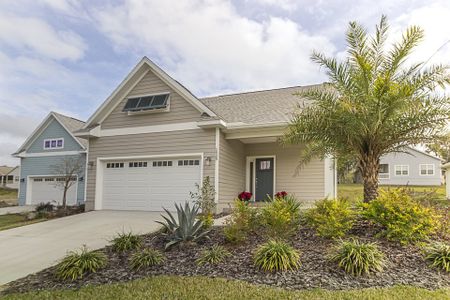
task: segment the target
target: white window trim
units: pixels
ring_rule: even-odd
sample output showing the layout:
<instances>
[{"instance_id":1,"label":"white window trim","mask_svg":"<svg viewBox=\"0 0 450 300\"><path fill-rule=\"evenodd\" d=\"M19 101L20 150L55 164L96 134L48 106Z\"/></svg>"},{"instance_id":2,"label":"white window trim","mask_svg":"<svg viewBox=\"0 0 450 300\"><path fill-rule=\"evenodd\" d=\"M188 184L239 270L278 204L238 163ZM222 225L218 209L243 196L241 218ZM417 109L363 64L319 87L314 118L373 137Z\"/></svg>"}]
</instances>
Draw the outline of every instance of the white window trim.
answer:
<instances>
[{"instance_id":1,"label":"white window trim","mask_svg":"<svg viewBox=\"0 0 450 300\"><path fill-rule=\"evenodd\" d=\"M435 176L435 164L420 164L419 167L419 176ZM421 174L422 168L422 166L432 166L433 174L428 174L428 168L425 170L427 170L426 174Z\"/></svg>"},{"instance_id":2,"label":"white window trim","mask_svg":"<svg viewBox=\"0 0 450 300\"><path fill-rule=\"evenodd\" d=\"M409 176L410 172L409 172L410 170L409 165L394 165L394 176L400 177L404 177ZM403 167L406 167L407 171L407 173L405 176L403 173ZM400 170L401 174L399 175L395 172L397 172L397 167L400 167Z\"/></svg>"},{"instance_id":3,"label":"white window trim","mask_svg":"<svg viewBox=\"0 0 450 300\"><path fill-rule=\"evenodd\" d=\"M44 139L43 145L43 149L45 150L49 150L62 149L64 148L64 138L60 137L61 138L54 138L48 139ZM62 145L61 147L55 146L57 147L47 147L45 146L46 142L50 142L50 146L52 141L56 141L56 143L57 145L59 140L62 140Z\"/></svg>"},{"instance_id":4,"label":"white window trim","mask_svg":"<svg viewBox=\"0 0 450 300\"><path fill-rule=\"evenodd\" d=\"M388 166L387 170L388 169L386 173L380 173L379 171L378 175L378 179L381 180L389 180L390 178L390 164L388 163L386 164L379 164L382 165L386 165ZM380 178L380 174L387 174L387 177L383 178Z\"/></svg>"}]
</instances>

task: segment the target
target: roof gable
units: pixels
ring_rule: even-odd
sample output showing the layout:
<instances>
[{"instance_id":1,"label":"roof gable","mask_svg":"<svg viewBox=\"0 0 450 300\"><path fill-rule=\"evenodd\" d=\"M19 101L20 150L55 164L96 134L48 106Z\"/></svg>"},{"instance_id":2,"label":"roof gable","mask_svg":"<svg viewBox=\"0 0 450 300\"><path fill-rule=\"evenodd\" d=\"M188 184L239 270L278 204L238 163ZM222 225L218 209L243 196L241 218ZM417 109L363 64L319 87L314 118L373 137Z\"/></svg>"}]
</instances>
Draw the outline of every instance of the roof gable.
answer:
<instances>
[{"instance_id":1,"label":"roof gable","mask_svg":"<svg viewBox=\"0 0 450 300\"><path fill-rule=\"evenodd\" d=\"M55 112L50 112L47 116L37 127L21 146L13 155L16 155L24 151L28 150L53 122L56 122L74 142L82 149L86 149L87 145L87 141L81 138L76 137L72 134L84 126L84 122Z\"/></svg>"},{"instance_id":2,"label":"roof gable","mask_svg":"<svg viewBox=\"0 0 450 300\"><path fill-rule=\"evenodd\" d=\"M205 113L211 117L216 117L215 113L200 101L188 90L178 82L171 77L145 56L133 69L122 82L94 113L88 120L82 129L92 128L106 119L109 114L114 111L118 104L122 102L124 97L132 90L149 71L151 71L161 80L189 103L201 113Z\"/></svg>"}]
</instances>

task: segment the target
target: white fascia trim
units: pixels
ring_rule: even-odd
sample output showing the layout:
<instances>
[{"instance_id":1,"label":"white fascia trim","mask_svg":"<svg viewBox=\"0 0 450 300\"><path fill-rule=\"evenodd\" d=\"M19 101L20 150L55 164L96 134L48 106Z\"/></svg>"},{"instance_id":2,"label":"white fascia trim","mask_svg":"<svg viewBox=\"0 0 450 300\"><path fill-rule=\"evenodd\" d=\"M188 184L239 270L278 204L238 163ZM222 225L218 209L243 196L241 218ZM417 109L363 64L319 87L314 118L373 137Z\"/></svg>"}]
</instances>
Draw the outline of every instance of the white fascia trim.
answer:
<instances>
[{"instance_id":1,"label":"white fascia trim","mask_svg":"<svg viewBox=\"0 0 450 300\"><path fill-rule=\"evenodd\" d=\"M215 188L215 202L218 203L219 201L219 176L220 156L220 129L218 128L216 128L215 135L215 145L216 151L215 170L214 184Z\"/></svg>"},{"instance_id":2,"label":"white fascia trim","mask_svg":"<svg viewBox=\"0 0 450 300\"><path fill-rule=\"evenodd\" d=\"M134 87L141 81L150 70L148 70L142 73L137 79L134 84L129 87L124 93L125 97L129 94ZM109 109L99 121L100 124L111 114L122 101L124 99L118 99L116 103ZM112 97L116 97L120 90L120 89L114 91L114 96L110 96ZM112 102L112 98L111 100L107 100L108 102ZM130 78L125 82L125 83L130 80ZM136 72L133 73L133 74L134 75ZM122 86L121 89L123 88Z\"/></svg>"},{"instance_id":3,"label":"white fascia trim","mask_svg":"<svg viewBox=\"0 0 450 300\"><path fill-rule=\"evenodd\" d=\"M287 122L278 122L266 123L250 124L239 122L235 122L233 123L227 123L227 129L230 130L249 129L257 128L261 128L284 127L288 126L290 124Z\"/></svg>"},{"instance_id":4,"label":"white fascia trim","mask_svg":"<svg viewBox=\"0 0 450 300\"><path fill-rule=\"evenodd\" d=\"M199 129L197 122L184 122L186 123L181 123L167 124L146 126L125 128L107 129L94 128L93 130L96 130L95 136L100 137L127 135L138 134L163 132L178 131L188 130Z\"/></svg>"},{"instance_id":5,"label":"white fascia trim","mask_svg":"<svg viewBox=\"0 0 450 300\"><path fill-rule=\"evenodd\" d=\"M98 116L107 106L107 105L111 103L113 99L122 89L125 85L141 68L144 64L143 58L131 71L119 85L111 94L100 106L94 113L86 122L82 129L87 129L91 124L94 119L98 117Z\"/></svg>"},{"instance_id":6,"label":"white fascia trim","mask_svg":"<svg viewBox=\"0 0 450 300\"><path fill-rule=\"evenodd\" d=\"M102 104L95 112L87 121L85 125L82 129L88 128L91 124L107 107L130 79L145 65L149 66L152 71L164 82L176 91L192 105L201 112L204 112L211 116L215 117L217 115L207 107L196 98L181 85L172 78L149 59L147 57L143 57L141 60L133 69L121 83L113 92ZM102 118L104 120L109 114L111 110ZM137 80L135 84L136 85L140 80ZM149 71L151 71L147 70L144 75ZM114 107L118 105L116 104Z\"/></svg>"},{"instance_id":7,"label":"white fascia trim","mask_svg":"<svg viewBox=\"0 0 450 300\"><path fill-rule=\"evenodd\" d=\"M86 149L84 145L82 144L81 143L74 135L64 124L64 123L59 120L57 116L57 115L52 112L51 113L53 116L57 121L69 134L80 146L82 149Z\"/></svg>"},{"instance_id":8,"label":"white fascia trim","mask_svg":"<svg viewBox=\"0 0 450 300\"><path fill-rule=\"evenodd\" d=\"M38 132L43 131L50 123L50 122L46 124L46 122L48 122L50 118L53 114L51 111L43 120L34 130L28 137L25 141L19 148L16 152L12 154L13 156L18 157L19 151L20 151L25 148L26 148L27 145L32 143L35 139L35 135L36 136ZM44 126L45 124L45 128Z\"/></svg>"},{"instance_id":9,"label":"white fascia trim","mask_svg":"<svg viewBox=\"0 0 450 300\"><path fill-rule=\"evenodd\" d=\"M203 120L197 122L198 126L204 128L217 128L215 127L221 128L223 129L227 127L227 123L222 120Z\"/></svg>"},{"instance_id":10,"label":"white fascia trim","mask_svg":"<svg viewBox=\"0 0 450 300\"><path fill-rule=\"evenodd\" d=\"M194 96L188 91L182 85L172 78L158 66L154 63L148 58L144 56L143 60L149 65L151 69L158 77L182 96L192 105L196 108L201 112L206 112L209 116L214 117L217 115L212 111L198 99Z\"/></svg>"},{"instance_id":11,"label":"white fascia trim","mask_svg":"<svg viewBox=\"0 0 450 300\"><path fill-rule=\"evenodd\" d=\"M35 157L42 157L59 156L63 156L76 155L86 153L86 151L57 151L53 152L44 152L30 153L22 152L16 155L16 157L22 158Z\"/></svg>"}]
</instances>

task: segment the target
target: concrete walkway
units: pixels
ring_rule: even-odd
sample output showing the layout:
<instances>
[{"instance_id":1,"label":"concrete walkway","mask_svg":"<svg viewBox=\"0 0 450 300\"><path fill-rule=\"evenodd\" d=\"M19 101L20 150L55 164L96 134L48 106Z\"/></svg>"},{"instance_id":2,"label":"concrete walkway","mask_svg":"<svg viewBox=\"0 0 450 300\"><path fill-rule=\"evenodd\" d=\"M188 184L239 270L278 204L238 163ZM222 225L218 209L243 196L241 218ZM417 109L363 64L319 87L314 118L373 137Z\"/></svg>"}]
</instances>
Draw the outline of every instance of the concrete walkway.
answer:
<instances>
[{"instance_id":1,"label":"concrete walkway","mask_svg":"<svg viewBox=\"0 0 450 300\"><path fill-rule=\"evenodd\" d=\"M21 213L30 212L35 210L35 206L31 205L26 205L28 206L13 206L0 208L0 215L12 214Z\"/></svg>"},{"instance_id":2,"label":"concrete walkway","mask_svg":"<svg viewBox=\"0 0 450 300\"><path fill-rule=\"evenodd\" d=\"M104 247L115 234L122 231L143 234L157 230L161 226L154 221L162 219L159 212L111 211L94 211L77 215L57 219L16 228L0 231L0 285L39 271L55 264L71 250L79 248L85 243L91 250Z\"/></svg>"}]
</instances>

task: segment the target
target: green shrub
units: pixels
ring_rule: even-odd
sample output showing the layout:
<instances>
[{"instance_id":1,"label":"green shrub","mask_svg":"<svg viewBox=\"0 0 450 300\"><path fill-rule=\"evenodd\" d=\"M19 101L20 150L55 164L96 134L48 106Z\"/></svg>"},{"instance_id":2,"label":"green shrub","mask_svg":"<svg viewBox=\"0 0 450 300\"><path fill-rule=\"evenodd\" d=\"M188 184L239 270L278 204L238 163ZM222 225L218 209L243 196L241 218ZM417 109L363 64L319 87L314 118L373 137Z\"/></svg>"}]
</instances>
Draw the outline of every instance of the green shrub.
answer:
<instances>
[{"instance_id":1,"label":"green shrub","mask_svg":"<svg viewBox=\"0 0 450 300\"><path fill-rule=\"evenodd\" d=\"M176 204L175 205L177 212L177 217L178 221L174 218L171 212L164 208L168 216L162 216L165 220L165 222L156 222L163 225L165 229L165 233L169 238L169 242L164 246L167 249L174 245L178 244L185 245L190 243L194 243L200 239L205 237L209 232L208 230L204 230L202 221L197 220L199 207L195 205L191 208L187 201L184 206Z\"/></svg>"},{"instance_id":2,"label":"green shrub","mask_svg":"<svg viewBox=\"0 0 450 300\"><path fill-rule=\"evenodd\" d=\"M450 272L450 245L442 242L436 242L427 248L425 252L426 255L425 258L430 264L431 267L443 270L447 272Z\"/></svg>"},{"instance_id":3,"label":"green shrub","mask_svg":"<svg viewBox=\"0 0 450 300\"><path fill-rule=\"evenodd\" d=\"M388 191L381 190L379 195L375 200L363 205L363 216L370 221L383 227L382 235L386 236L387 239L399 242L403 244L424 240L436 233L439 228L439 217L431 207L426 207L415 201L403 190L399 189L386 190Z\"/></svg>"},{"instance_id":4,"label":"green shrub","mask_svg":"<svg viewBox=\"0 0 450 300\"><path fill-rule=\"evenodd\" d=\"M152 266L157 265L162 263L165 259L164 255L158 250L148 248L138 252L134 253L131 257L130 260L130 265L134 270L138 270Z\"/></svg>"},{"instance_id":5,"label":"green shrub","mask_svg":"<svg viewBox=\"0 0 450 300\"><path fill-rule=\"evenodd\" d=\"M260 223L264 228L267 235L272 239L277 238L283 239L292 236L296 231L298 229L300 217L299 203L292 197L286 197L284 198L275 198L269 202L266 206L262 208L260 219Z\"/></svg>"},{"instance_id":6,"label":"green shrub","mask_svg":"<svg viewBox=\"0 0 450 300\"><path fill-rule=\"evenodd\" d=\"M221 262L227 257L231 255L231 253L222 246L220 245L214 245L209 249L207 249L203 251L202 252L199 259L197 259L197 263L200 265L207 264L216 264Z\"/></svg>"},{"instance_id":7,"label":"green shrub","mask_svg":"<svg viewBox=\"0 0 450 300\"><path fill-rule=\"evenodd\" d=\"M228 242L234 243L238 243L244 241L247 237L250 232L255 229L256 225L256 215L257 211L251 207L247 202L236 199L230 216L227 220L225 225L224 230L225 237Z\"/></svg>"},{"instance_id":8,"label":"green shrub","mask_svg":"<svg viewBox=\"0 0 450 300\"><path fill-rule=\"evenodd\" d=\"M82 278L85 274L90 273L94 273L98 270L102 268L106 265L107 259L103 253L94 251L89 251L85 245L78 251L70 251L59 263L56 268L56 275L58 279L65 280L74 280Z\"/></svg>"},{"instance_id":9,"label":"green shrub","mask_svg":"<svg viewBox=\"0 0 450 300\"><path fill-rule=\"evenodd\" d=\"M270 241L260 246L256 251L254 257L254 264L259 268L265 271L285 271L293 269L297 269L300 265L300 254L292 247L285 242L281 241L270 240Z\"/></svg>"},{"instance_id":10,"label":"green shrub","mask_svg":"<svg viewBox=\"0 0 450 300\"><path fill-rule=\"evenodd\" d=\"M112 243L112 247L113 251L118 252L124 252L132 250L135 250L141 247L142 243L142 239L140 236L132 234L131 232L126 233L122 232L123 233L118 233L110 242Z\"/></svg>"},{"instance_id":11,"label":"green shrub","mask_svg":"<svg viewBox=\"0 0 450 300\"><path fill-rule=\"evenodd\" d=\"M210 229L214 224L214 218L212 214L203 214L198 217L198 218L203 224L203 228L206 229Z\"/></svg>"},{"instance_id":12,"label":"green shrub","mask_svg":"<svg viewBox=\"0 0 450 300\"><path fill-rule=\"evenodd\" d=\"M363 274L369 274L373 272L381 272L385 265L384 254L380 251L375 243L366 243L353 239L346 241L339 241L338 245L335 247L334 252L330 257L331 261L338 262L338 266L347 272L355 276L359 276Z\"/></svg>"},{"instance_id":13,"label":"green shrub","mask_svg":"<svg viewBox=\"0 0 450 300\"><path fill-rule=\"evenodd\" d=\"M350 203L345 199L323 199L315 203L315 207L307 211L305 215L307 223L316 230L318 235L327 238L334 238L343 237L352 227L355 221L356 215L352 209Z\"/></svg>"}]
</instances>

